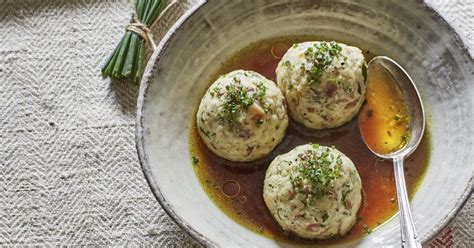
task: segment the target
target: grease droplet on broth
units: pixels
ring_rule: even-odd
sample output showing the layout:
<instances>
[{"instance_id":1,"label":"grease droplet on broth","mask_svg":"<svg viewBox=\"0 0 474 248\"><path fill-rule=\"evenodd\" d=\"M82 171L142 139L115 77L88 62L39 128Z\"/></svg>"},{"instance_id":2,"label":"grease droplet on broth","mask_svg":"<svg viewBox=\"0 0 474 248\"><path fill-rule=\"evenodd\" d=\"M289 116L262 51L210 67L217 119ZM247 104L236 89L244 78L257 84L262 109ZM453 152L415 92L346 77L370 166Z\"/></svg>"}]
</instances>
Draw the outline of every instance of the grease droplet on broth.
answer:
<instances>
[{"instance_id":1,"label":"grease droplet on broth","mask_svg":"<svg viewBox=\"0 0 474 248\"><path fill-rule=\"evenodd\" d=\"M240 192L240 185L237 181L233 180L227 180L222 186L222 190L224 194L228 197L233 197L237 196Z\"/></svg>"}]
</instances>

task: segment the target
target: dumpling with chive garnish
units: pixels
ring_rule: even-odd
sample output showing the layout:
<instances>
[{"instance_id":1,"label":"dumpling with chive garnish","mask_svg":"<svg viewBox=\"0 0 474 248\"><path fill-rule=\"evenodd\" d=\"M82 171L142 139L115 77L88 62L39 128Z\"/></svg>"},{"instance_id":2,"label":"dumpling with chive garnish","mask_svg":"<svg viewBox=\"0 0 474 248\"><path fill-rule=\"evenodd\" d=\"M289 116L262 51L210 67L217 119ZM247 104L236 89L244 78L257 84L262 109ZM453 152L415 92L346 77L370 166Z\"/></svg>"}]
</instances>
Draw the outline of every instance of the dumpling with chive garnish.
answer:
<instances>
[{"instance_id":1,"label":"dumpling with chive garnish","mask_svg":"<svg viewBox=\"0 0 474 248\"><path fill-rule=\"evenodd\" d=\"M357 114L365 99L366 85L366 63L361 49L336 42L304 42L292 46L283 57L276 70L277 83L286 98L290 116L296 121L309 128L317 129L338 127L351 120Z\"/></svg>"},{"instance_id":2,"label":"dumpling with chive garnish","mask_svg":"<svg viewBox=\"0 0 474 248\"><path fill-rule=\"evenodd\" d=\"M361 203L361 181L355 166L349 158L333 147L320 146L316 144L307 144L295 148L289 152L276 157L272 162L266 172L264 183L263 197L266 204L274 218L284 230L294 233L299 236L310 239L325 239L346 234L356 222L358 209Z\"/></svg>"},{"instance_id":3,"label":"dumpling with chive garnish","mask_svg":"<svg viewBox=\"0 0 474 248\"><path fill-rule=\"evenodd\" d=\"M286 105L283 95L274 82L255 72L241 70L237 70L221 76L212 84L203 97L199 106L197 114L197 125L199 134L207 147L217 155L226 159L234 161L252 161L263 157L271 152L281 141L288 125L288 118L286 110Z\"/></svg>"}]
</instances>

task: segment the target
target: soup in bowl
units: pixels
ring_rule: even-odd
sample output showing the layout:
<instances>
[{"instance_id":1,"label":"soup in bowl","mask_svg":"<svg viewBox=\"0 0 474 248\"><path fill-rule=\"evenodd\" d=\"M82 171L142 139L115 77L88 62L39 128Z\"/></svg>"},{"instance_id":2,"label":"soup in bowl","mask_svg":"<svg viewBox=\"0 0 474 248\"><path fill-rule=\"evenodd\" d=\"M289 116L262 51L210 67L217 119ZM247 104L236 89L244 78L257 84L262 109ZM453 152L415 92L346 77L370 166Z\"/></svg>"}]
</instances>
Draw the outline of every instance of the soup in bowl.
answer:
<instances>
[{"instance_id":1,"label":"soup in bowl","mask_svg":"<svg viewBox=\"0 0 474 248\"><path fill-rule=\"evenodd\" d=\"M354 3L340 1L316 3L311 1L263 1L208 2L199 4L188 11L168 32L149 62L140 89L137 117L137 147L143 170L153 192L165 210L183 229L203 244L222 246L299 246L332 244L338 246L398 245L400 241L392 168L388 161L378 161L366 148L360 138L357 116L336 127L324 128L308 127L290 112L286 131L281 133L281 141L273 144L267 155L252 157L250 161L232 161L235 157L216 152L203 139L204 132L199 133L196 117L202 99L219 76L238 70L253 71L270 82L277 83L276 68L289 48L295 44L320 41L334 42L360 48L366 61L375 55L389 56L401 64L412 77L423 99L428 119L427 132L418 150L406 160L406 176L411 195L413 216L421 241L426 242L445 226L468 198L472 173L472 149L471 130L473 85L472 59L459 37L440 17L427 6L417 2L400 3L388 1L382 5L369 1ZM316 144L337 149L352 161L361 178L361 202L352 228L345 234L325 240L302 238L283 229L263 199L265 171L275 158L305 144Z\"/></svg>"}]
</instances>

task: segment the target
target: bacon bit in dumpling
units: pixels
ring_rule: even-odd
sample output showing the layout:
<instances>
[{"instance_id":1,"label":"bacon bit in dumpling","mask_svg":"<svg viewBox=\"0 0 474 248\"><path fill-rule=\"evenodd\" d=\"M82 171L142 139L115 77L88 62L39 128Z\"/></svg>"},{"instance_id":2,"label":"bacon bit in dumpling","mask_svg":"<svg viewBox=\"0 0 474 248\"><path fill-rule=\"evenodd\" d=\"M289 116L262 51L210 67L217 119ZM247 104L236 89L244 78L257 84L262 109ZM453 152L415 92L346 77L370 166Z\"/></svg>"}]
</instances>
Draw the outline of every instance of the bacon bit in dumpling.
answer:
<instances>
[{"instance_id":1,"label":"bacon bit in dumpling","mask_svg":"<svg viewBox=\"0 0 474 248\"><path fill-rule=\"evenodd\" d=\"M265 113L264 111L258 104L254 103L248 108L247 113L247 117L248 119L256 121L261 120L265 117Z\"/></svg>"},{"instance_id":2,"label":"bacon bit in dumpling","mask_svg":"<svg viewBox=\"0 0 474 248\"><path fill-rule=\"evenodd\" d=\"M333 94L335 94L337 90L337 86L333 84L331 84L327 86L325 90L325 92L326 96L331 97L335 95Z\"/></svg>"},{"instance_id":3,"label":"bacon bit in dumpling","mask_svg":"<svg viewBox=\"0 0 474 248\"><path fill-rule=\"evenodd\" d=\"M248 129L241 129L239 132L239 137L244 138L244 139L249 138L251 133L250 132Z\"/></svg>"},{"instance_id":4,"label":"bacon bit in dumpling","mask_svg":"<svg viewBox=\"0 0 474 248\"><path fill-rule=\"evenodd\" d=\"M353 107L356 106L356 105L358 101L356 100L351 102L347 104L346 103L345 109L348 109Z\"/></svg>"},{"instance_id":5,"label":"bacon bit in dumpling","mask_svg":"<svg viewBox=\"0 0 474 248\"><path fill-rule=\"evenodd\" d=\"M295 192L292 190L288 190L289 199L291 200L292 199L295 197Z\"/></svg>"},{"instance_id":6,"label":"bacon bit in dumpling","mask_svg":"<svg viewBox=\"0 0 474 248\"><path fill-rule=\"evenodd\" d=\"M306 230L312 232L317 232L320 228L321 227L320 224L316 223L312 224L311 224L306 227Z\"/></svg>"}]
</instances>

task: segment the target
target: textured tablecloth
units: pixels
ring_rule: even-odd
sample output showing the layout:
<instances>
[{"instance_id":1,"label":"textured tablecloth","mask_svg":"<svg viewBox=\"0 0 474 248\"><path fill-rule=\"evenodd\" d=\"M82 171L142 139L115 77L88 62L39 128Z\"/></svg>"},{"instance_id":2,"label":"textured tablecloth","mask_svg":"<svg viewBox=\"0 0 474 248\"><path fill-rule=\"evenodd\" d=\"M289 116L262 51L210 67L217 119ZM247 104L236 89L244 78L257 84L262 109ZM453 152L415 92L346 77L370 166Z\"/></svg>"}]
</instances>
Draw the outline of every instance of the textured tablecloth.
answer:
<instances>
[{"instance_id":1,"label":"textured tablecloth","mask_svg":"<svg viewBox=\"0 0 474 248\"><path fill-rule=\"evenodd\" d=\"M120 38L130 16L131 6L127 0L113 1L88 0L80 1L0 1L0 245L45 245L49 246L66 245L152 245L177 247L198 245L167 217L153 196L142 173L136 154L134 135L135 108L138 86L125 82L105 80L100 75L100 67ZM472 51L474 46L474 1L439 1L429 0L431 4L464 36ZM464 209L432 245L466 247L474 245L472 199ZM167 15L167 20L154 30L158 39L181 13L177 11ZM184 1L184 7L189 7L195 0Z\"/></svg>"}]
</instances>

